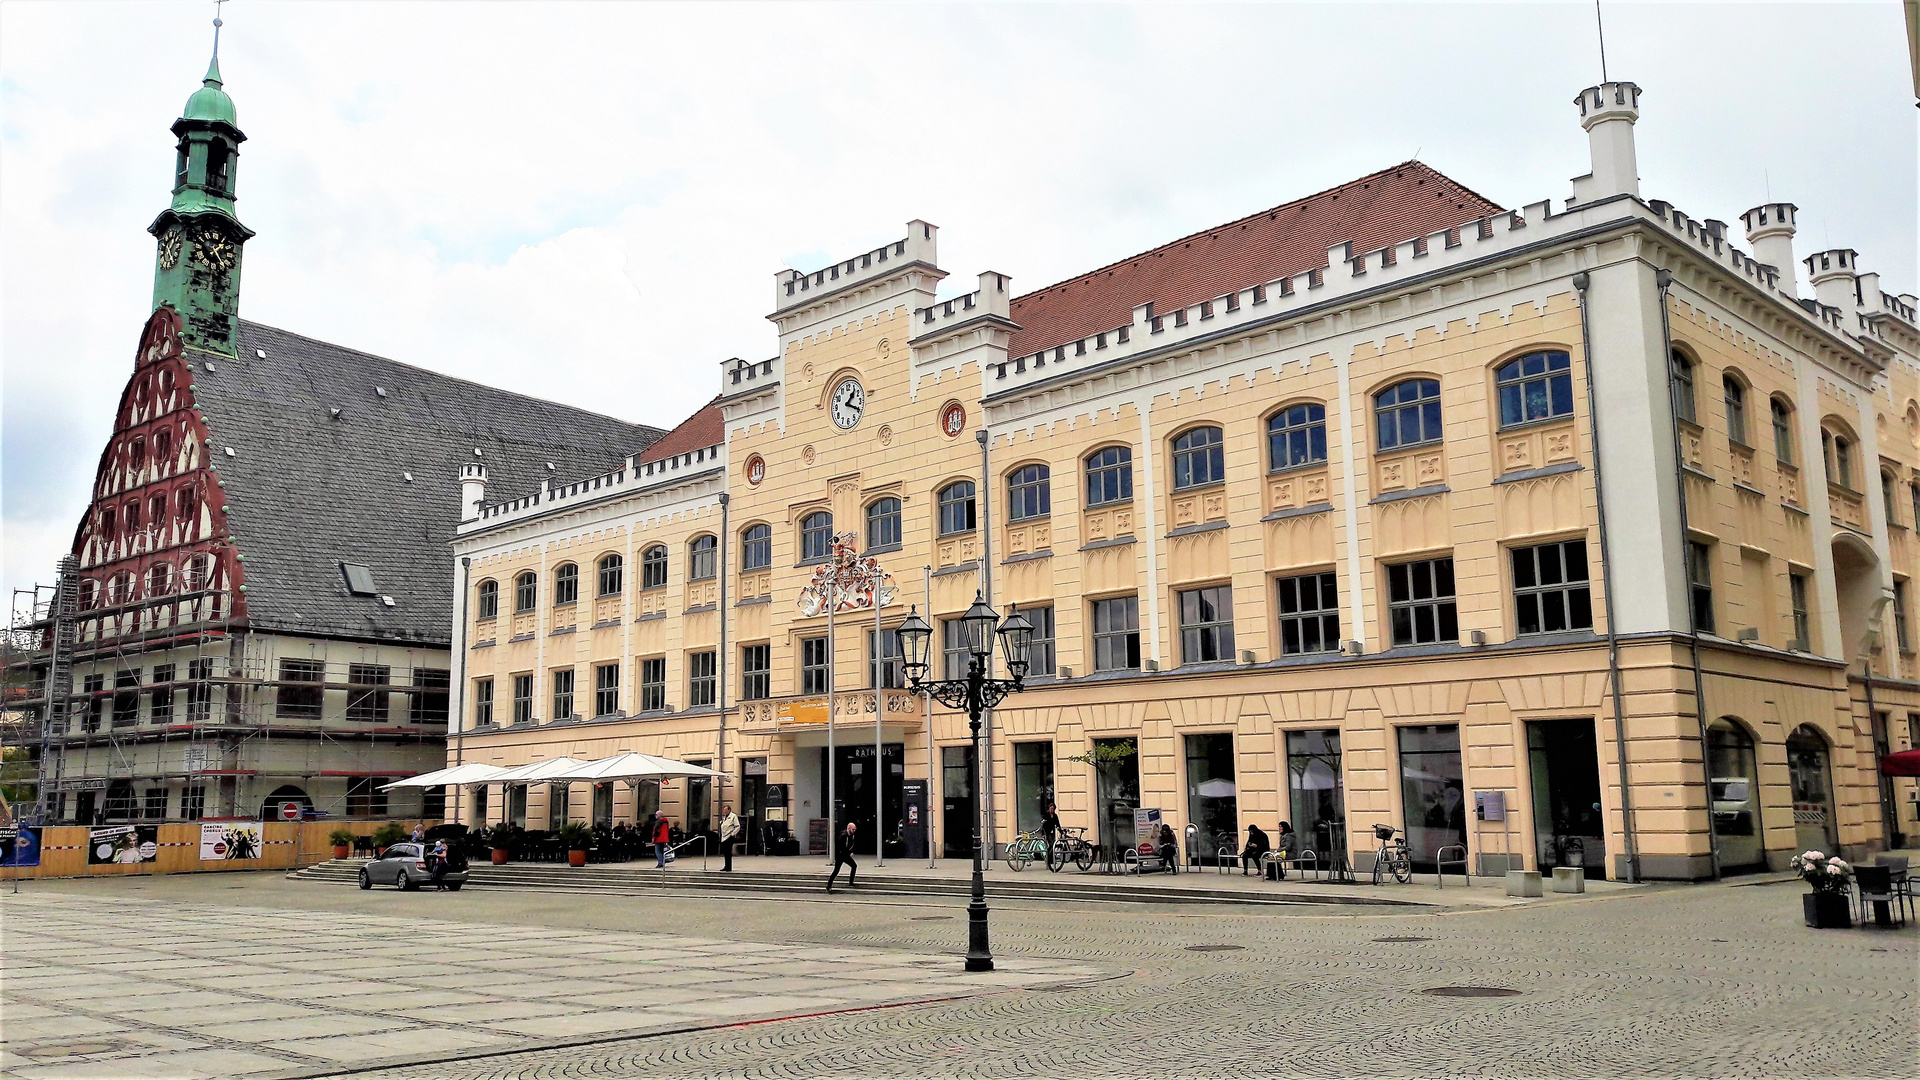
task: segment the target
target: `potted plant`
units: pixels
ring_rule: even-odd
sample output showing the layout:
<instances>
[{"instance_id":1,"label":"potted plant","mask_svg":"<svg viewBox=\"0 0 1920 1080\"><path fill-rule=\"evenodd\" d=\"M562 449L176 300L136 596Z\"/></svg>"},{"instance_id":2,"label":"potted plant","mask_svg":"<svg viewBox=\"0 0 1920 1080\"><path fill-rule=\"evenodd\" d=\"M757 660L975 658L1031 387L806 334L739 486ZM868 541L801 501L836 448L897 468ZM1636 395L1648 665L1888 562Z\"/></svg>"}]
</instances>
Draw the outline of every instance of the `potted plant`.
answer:
<instances>
[{"instance_id":1,"label":"potted plant","mask_svg":"<svg viewBox=\"0 0 1920 1080\"><path fill-rule=\"evenodd\" d=\"M1806 926L1817 928L1850 928L1852 924L1850 898L1847 892L1851 866L1838 857L1811 850L1792 857L1791 868L1810 884L1812 891L1802 896Z\"/></svg>"},{"instance_id":2,"label":"potted plant","mask_svg":"<svg viewBox=\"0 0 1920 1080\"><path fill-rule=\"evenodd\" d=\"M585 866L587 853L593 842L592 830L583 822L571 821L563 825L557 830L556 837L561 844L568 852L568 858L570 866L579 867Z\"/></svg>"},{"instance_id":3,"label":"potted plant","mask_svg":"<svg viewBox=\"0 0 1920 1080\"><path fill-rule=\"evenodd\" d=\"M356 838L352 831L343 827L337 827L329 833L329 840L332 846L332 858L337 859L346 859L349 855L351 846Z\"/></svg>"},{"instance_id":4,"label":"potted plant","mask_svg":"<svg viewBox=\"0 0 1920 1080\"><path fill-rule=\"evenodd\" d=\"M491 862L495 865L502 865L509 861L513 830L510 824L503 821L490 826L485 832L491 849Z\"/></svg>"},{"instance_id":5,"label":"potted plant","mask_svg":"<svg viewBox=\"0 0 1920 1080\"><path fill-rule=\"evenodd\" d=\"M396 822L388 822L375 831L372 836L375 847L378 851L383 852L389 847L406 839L409 835L409 831L403 826Z\"/></svg>"}]
</instances>

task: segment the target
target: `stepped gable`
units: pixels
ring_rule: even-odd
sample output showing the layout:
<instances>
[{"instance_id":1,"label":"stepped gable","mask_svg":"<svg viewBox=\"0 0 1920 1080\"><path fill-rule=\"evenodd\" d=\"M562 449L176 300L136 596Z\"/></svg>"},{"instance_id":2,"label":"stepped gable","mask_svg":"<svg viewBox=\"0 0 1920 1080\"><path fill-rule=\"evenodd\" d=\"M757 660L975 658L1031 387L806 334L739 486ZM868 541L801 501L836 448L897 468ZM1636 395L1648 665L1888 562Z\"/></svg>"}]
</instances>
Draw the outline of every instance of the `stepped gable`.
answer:
<instances>
[{"instance_id":1,"label":"stepped gable","mask_svg":"<svg viewBox=\"0 0 1920 1080\"><path fill-rule=\"evenodd\" d=\"M1201 232L1012 300L1010 317L1020 325L1009 346L1010 356L1023 356L1131 324L1136 307L1152 302L1157 310L1173 310L1328 265L1327 249L1350 240L1355 253L1373 251L1499 212L1502 208L1422 163L1410 161L1329 190Z\"/></svg>"},{"instance_id":2,"label":"stepped gable","mask_svg":"<svg viewBox=\"0 0 1920 1080\"><path fill-rule=\"evenodd\" d=\"M639 465L668 459L700 449L721 444L725 441L724 420L716 397L647 448L638 459Z\"/></svg>"},{"instance_id":3,"label":"stepped gable","mask_svg":"<svg viewBox=\"0 0 1920 1080\"><path fill-rule=\"evenodd\" d=\"M664 431L474 383L241 319L237 358L190 349L195 400L209 427L209 459L217 471L235 547L242 559L247 621L257 628L416 639L443 645L450 640L455 569L448 546L460 515L458 467L479 460L506 490L537 490L541 481L609 472L657 442ZM341 561L369 566L377 595L350 595L342 578Z\"/></svg>"}]
</instances>

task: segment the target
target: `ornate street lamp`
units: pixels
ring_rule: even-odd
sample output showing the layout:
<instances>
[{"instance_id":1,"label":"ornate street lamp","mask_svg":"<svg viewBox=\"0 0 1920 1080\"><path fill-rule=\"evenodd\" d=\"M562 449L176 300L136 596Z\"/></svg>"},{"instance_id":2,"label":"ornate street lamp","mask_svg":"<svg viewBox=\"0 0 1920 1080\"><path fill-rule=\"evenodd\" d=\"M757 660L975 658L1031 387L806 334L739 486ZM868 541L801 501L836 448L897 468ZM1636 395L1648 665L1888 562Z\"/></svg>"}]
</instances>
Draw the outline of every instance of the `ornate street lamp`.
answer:
<instances>
[{"instance_id":1,"label":"ornate street lamp","mask_svg":"<svg viewBox=\"0 0 1920 1080\"><path fill-rule=\"evenodd\" d=\"M974 604L959 619L968 656L968 670L965 678L928 680L932 627L913 610L898 629L910 691L931 697L950 708L966 710L976 751L975 792L983 790L978 772L986 767L985 756L978 751L982 714L1012 693L1021 691L1028 668L1032 625L1013 608L1004 621L985 603L983 595L977 592ZM984 888L984 856L979 812L973 814L973 865L971 898L968 910L970 940L964 968L970 972L993 971ZM993 639L998 636L1009 679L992 679Z\"/></svg>"}]
</instances>

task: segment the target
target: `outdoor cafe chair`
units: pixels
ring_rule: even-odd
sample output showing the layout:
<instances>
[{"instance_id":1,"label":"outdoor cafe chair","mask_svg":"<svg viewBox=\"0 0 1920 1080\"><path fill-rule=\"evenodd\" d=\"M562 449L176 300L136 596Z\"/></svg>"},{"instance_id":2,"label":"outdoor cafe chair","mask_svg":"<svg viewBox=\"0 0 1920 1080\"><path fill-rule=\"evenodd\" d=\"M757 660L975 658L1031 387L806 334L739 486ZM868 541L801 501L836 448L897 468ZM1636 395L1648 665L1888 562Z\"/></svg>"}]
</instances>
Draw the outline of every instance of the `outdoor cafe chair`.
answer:
<instances>
[{"instance_id":1,"label":"outdoor cafe chair","mask_svg":"<svg viewBox=\"0 0 1920 1080\"><path fill-rule=\"evenodd\" d=\"M1856 866L1853 871L1856 901L1862 927L1867 924L1869 905L1875 905L1872 909L1876 926L1904 926L1906 920L1899 907L1901 898L1893 883L1893 870L1885 865L1870 866Z\"/></svg>"},{"instance_id":2,"label":"outdoor cafe chair","mask_svg":"<svg viewBox=\"0 0 1920 1080\"><path fill-rule=\"evenodd\" d=\"M1892 891L1900 903L1904 904L1910 918L1913 914L1915 902L1912 879L1909 872L1909 856L1882 855L1876 857L1875 865L1886 867L1891 873Z\"/></svg>"}]
</instances>

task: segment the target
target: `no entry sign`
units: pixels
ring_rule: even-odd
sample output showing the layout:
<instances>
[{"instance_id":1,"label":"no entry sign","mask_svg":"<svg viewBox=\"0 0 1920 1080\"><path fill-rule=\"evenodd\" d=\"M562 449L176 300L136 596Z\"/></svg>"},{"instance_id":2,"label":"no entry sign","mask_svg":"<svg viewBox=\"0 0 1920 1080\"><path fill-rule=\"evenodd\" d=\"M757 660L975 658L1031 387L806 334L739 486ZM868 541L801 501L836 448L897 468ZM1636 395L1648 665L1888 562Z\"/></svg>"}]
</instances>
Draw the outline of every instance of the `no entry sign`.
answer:
<instances>
[{"instance_id":1,"label":"no entry sign","mask_svg":"<svg viewBox=\"0 0 1920 1080\"><path fill-rule=\"evenodd\" d=\"M282 819L291 821L298 820L301 814L302 806L298 801L284 801L279 808L279 814Z\"/></svg>"}]
</instances>

